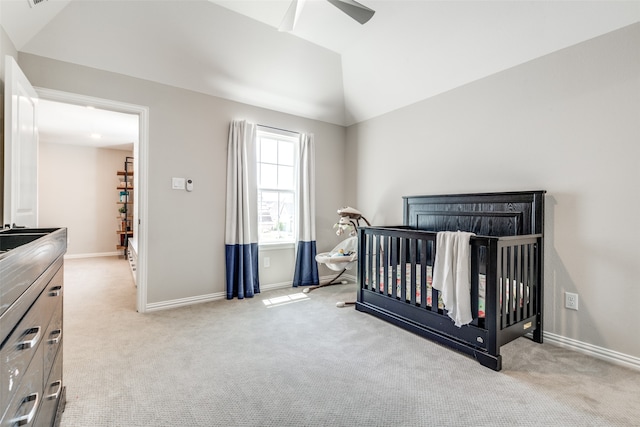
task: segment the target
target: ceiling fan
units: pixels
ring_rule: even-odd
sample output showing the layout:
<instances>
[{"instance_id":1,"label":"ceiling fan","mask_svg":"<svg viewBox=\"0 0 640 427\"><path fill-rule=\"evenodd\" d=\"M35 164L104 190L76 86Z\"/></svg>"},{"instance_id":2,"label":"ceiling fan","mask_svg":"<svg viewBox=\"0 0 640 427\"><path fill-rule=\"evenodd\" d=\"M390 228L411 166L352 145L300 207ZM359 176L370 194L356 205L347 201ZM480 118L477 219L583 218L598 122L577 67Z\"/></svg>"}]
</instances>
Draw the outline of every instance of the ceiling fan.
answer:
<instances>
[{"instance_id":1,"label":"ceiling fan","mask_svg":"<svg viewBox=\"0 0 640 427\"><path fill-rule=\"evenodd\" d=\"M375 11L353 0L325 0L330 3L361 24L364 24L369 21L374 14ZM293 31L293 30L302 10L305 0L292 0L290 5L279 28L279 31Z\"/></svg>"}]
</instances>

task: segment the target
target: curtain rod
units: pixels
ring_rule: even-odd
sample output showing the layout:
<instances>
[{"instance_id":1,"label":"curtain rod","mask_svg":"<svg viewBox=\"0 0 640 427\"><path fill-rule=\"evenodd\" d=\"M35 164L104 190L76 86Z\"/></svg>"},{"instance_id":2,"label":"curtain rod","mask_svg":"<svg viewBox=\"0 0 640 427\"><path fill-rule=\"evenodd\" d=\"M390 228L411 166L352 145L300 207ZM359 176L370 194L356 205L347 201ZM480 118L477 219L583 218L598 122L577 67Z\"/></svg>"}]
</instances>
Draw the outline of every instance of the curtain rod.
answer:
<instances>
[{"instance_id":1,"label":"curtain rod","mask_svg":"<svg viewBox=\"0 0 640 427\"><path fill-rule=\"evenodd\" d=\"M288 133L290 134L294 134L298 135L301 133L285 129L259 124L256 125L260 127L261 127L275 130Z\"/></svg>"}]
</instances>

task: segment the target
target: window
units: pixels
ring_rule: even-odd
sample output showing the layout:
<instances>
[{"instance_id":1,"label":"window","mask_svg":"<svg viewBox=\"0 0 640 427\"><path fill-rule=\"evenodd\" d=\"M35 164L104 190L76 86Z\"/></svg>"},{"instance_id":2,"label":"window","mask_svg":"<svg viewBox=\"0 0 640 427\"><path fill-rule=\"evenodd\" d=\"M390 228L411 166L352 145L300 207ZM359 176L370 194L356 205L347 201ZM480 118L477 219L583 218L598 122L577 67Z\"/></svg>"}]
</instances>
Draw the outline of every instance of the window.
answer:
<instances>
[{"instance_id":1,"label":"window","mask_svg":"<svg viewBox=\"0 0 640 427\"><path fill-rule=\"evenodd\" d=\"M259 244L294 243L295 217L295 179L296 160L295 152L298 139L295 133L282 133L258 127L257 138L258 209L258 222Z\"/></svg>"}]
</instances>

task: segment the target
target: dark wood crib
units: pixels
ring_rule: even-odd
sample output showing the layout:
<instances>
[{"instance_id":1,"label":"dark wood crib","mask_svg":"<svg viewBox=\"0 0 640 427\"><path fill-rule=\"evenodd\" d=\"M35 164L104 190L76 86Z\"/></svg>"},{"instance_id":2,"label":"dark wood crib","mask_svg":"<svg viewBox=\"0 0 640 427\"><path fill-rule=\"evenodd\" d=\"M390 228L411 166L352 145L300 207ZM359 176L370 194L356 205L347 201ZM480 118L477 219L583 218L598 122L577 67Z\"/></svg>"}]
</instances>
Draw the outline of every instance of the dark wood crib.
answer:
<instances>
[{"instance_id":1,"label":"dark wood crib","mask_svg":"<svg viewBox=\"0 0 640 427\"><path fill-rule=\"evenodd\" d=\"M535 342L542 343L544 191L422 196L404 197L404 225L396 227L364 227L359 229L357 310L371 314L403 328L472 356L483 365L498 371L503 367L499 347L530 332ZM468 231L476 234L470 239L471 265L471 308L473 320L468 326L456 327L441 304L439 292L430 286L436 251L436 236L438 231Z\"/></svg>"}]
</instances>

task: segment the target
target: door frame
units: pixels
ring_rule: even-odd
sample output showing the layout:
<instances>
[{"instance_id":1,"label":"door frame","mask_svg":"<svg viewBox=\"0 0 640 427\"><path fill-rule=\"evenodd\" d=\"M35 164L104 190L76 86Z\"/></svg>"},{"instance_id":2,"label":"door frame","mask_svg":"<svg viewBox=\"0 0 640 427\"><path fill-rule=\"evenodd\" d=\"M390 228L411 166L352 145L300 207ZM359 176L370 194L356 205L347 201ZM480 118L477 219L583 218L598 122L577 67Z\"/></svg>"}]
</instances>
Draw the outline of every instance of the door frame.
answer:
<instances>
[{"instance_id":1,"label":"door frame","mask_svg":"<svg viewBox=\"0 0 640 427\"><path fill-rule=\"evenodd\" d=\"M139 139L137 143L134 142L134 171L138 181L135 194L137 198L138 224L134 224L134 231L137 226L138 259L134 273L137 277L136 282L137 289L136 306L138 312L143 313L147 311L147 281L148 215L148 165L149 133L149 107L89 96L39 87L33 87L41 99L71 104L94 107L129 114L135 114L139 116Z\"/></svg>"}]
</instances>

